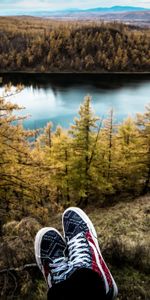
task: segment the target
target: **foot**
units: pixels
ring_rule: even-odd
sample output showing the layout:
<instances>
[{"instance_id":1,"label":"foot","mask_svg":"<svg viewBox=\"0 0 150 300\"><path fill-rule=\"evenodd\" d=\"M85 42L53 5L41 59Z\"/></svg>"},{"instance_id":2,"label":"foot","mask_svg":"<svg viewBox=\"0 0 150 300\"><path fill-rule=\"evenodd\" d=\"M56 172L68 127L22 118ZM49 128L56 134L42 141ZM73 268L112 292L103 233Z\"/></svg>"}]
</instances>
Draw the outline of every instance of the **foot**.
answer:
<instances>
[{"instance_id":1,"label":"foot","mask_svg":"<svg viewBox=\"0 0 150 300\"><path fill-rule=\"evenodd\" d=\"M88 268L98 273L103 281L106 294L108 297L108 299L113 299L117 296L118 292L117 286L103 258L99 246L96 231L91 221L85 213L81 209L74 207L66 209L62 217L62 223L65 237L68 248L68 257L69 261L74 265L74 269L84 268Z\"/></svg>"},{"instance_id":2,"label":"foot","mask_svg":"<svg viewBox=\"0 0 150 300\"><path fill-rule=\"evenodd\" d=\"M64 253L66 246L66 244L64 239L59 232L55 229L50 227L46 227L39 230L35 238L34 249L35 247L35 256L38 266L42 272L47 283L50 289L52 285L57 283L65 279L65 275L67 267L67 263L65 258Z\"/></svg>"}]
</instances>

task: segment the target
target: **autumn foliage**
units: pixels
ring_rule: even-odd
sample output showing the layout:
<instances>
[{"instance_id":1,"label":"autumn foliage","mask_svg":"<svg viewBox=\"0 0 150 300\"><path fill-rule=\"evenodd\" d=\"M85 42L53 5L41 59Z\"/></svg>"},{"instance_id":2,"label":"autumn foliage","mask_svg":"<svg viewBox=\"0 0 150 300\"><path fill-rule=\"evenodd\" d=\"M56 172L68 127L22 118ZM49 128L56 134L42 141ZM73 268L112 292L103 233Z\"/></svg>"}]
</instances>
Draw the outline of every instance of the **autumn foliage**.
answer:
<instances>
[{"instance_id":1,"label":"autumn foliage","mask_svg":"<svg viewBox=\"0 0 150 300\"><path fill-rule=\"evenodd\" d=\"M18 106L9 102L9 96L11 93L11 87L6 85L5 96L0 98L0 196L1 200L0 205L0 211L2 223L12 220L19 220L23 217L27 216L36 217L40 220L46 221L50 211L60 207L65 207L69 205L76 205L85 206L89 203L93 205L98 204L107 204L119 200L119 196L123 194L132 195L136 195L147 193L150 187L150 106L148 105L144 114L138 114L135 120L128 117L121 125L115 125L113 109L111 110L106 119L96 117L91 107L91 100L90 96L85 97L83 104L80 106L79 115L74 121L70 129L67 131L58 126L54 132L51 121L43 130L28 131L24 129L22 125L22 117L14 114L14 110L22 109ZM19 92L23 88L20 86L16 88L15 93Z\"/></svg>"},{"instance_id":2,"label":"autumn foliage","mask_svg":"<svg viewBox=\"0 0 150 300\"><path fill-rule=\"evenodd\" d=\"M129 26L117 23L107 23L86 21L82 22L70 21L59 21L39 18L25 17L1 17L0 22L0 71L12 71L53 72L115 72L134 71L143 72L150 71L150 30L139 28L135 26Z\"/></svg>"}]
</instances>

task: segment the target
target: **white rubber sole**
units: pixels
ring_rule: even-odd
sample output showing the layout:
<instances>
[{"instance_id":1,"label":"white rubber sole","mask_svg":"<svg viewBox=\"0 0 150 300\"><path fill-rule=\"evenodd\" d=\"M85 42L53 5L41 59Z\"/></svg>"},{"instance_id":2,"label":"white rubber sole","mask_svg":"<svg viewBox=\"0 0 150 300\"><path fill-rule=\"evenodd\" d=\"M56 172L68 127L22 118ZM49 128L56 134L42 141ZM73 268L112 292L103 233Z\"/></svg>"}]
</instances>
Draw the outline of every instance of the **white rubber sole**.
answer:
<instances>
[{"instance_id":1,"label":"white rubber sole","mask_svg":"<svg viewBox=\"0 0 150 300\"><path fill-rule=\"evenodd\" d=\"M97 234L95 228L93 224L89 218L84 211L77 207L71 207L67 209L66 209L63 214L62 217L62 224L64 236L65 236L65 234L63 222L64 214L69 211L73 211L79 215L84 221L87 225L91 234L92 234L93 239L99 254L104 262L105 262L101 253L97 237ZM116 284L110 271L109 270L110 274L113 284L114 289L113 298L115 298L118 294L118 289ZM104 273L100 265L98 255L97 256L95 250L94 252L96 257L97 263L104 277L105 277ZM106 291L108 288L106 283L106 285ZM91 245L94 251L94 249L91 242Z\"/></svg>"}]
</instances>

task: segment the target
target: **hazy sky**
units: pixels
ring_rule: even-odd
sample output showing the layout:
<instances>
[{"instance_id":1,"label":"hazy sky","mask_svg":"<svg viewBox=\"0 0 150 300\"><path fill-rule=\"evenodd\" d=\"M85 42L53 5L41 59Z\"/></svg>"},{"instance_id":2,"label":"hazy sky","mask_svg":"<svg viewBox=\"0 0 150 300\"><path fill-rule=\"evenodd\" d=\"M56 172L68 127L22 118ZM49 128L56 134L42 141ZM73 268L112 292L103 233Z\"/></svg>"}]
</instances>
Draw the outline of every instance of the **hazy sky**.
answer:
<instances>
[{"instance_id":1,"label":"hazy sky","mask_svg":"<svg viewBox=\"0 0 150 300\"><path fill-rule=\"evenodd\" d=\"M70 1L62 0L0 0L0 15L1 15L6 12L17 11L25 11L23 12L30 10L57 10L69 8L80 8L85 9L83 8L100 7L110 7L116 5L121 5L138 6L148 8L150 8L150 0L98 0L68 0Z\"/></svg>"}]
</instances>

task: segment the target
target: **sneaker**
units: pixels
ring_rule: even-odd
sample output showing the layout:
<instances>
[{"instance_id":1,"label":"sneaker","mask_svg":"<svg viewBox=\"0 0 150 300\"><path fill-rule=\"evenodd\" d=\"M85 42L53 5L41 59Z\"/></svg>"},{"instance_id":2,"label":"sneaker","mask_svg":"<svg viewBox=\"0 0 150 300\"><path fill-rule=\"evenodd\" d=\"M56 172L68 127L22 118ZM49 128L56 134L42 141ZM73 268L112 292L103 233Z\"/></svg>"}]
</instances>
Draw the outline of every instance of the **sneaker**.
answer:
<instances>
[{"instance_id":1,"label":"sneaker","mask_svg":"<svg viewBox=\"0 0 150 300\"><path fill-rule=\"evenodd\" d=\"M65 250L66 248L66 244L64 239L59 232L55 229L50 227L46 227L39 230L35 238L34 248L35 250L35 256L37 264L39 268L43 274L49 288L51 288L53 284L56 284L61 281L65 280L67 272L68 264L67 266L67 261L64 255Z\"/></svg>"},{"instance_id":2,"label":"sneaker","mask_svg":"<svg viewBox=\"0 0 150 300\"><path fill-rule=\"evenodd\" d=\"M116 284L102 256L99 246L96 231L91 221L85 213L79 208L72 207L65 210L62 217L62 224L67 245L68 249L68 261L74 265L74 270L81 268L87 268L91 269L99 274L104 284L105 291L108 299L114 299L118 293L118 289Z\"/></svg>"}]
</instances>

